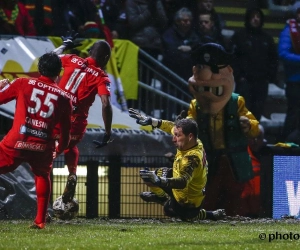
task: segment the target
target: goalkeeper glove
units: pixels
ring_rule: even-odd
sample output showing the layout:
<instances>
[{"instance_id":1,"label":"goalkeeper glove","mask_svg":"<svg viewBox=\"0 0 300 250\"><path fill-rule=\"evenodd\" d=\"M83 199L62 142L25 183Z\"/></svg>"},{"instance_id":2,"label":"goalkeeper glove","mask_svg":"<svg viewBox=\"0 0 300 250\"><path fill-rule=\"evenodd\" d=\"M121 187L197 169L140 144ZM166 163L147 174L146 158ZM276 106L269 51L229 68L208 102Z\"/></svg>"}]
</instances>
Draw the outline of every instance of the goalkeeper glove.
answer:
<instances>
[{"instance_id":1,"label":"goalkeeper glove","mask_svg":"<svg viewBox=\"0 0 300 250\"><path fill-rule=\"evenodd\" d=\"M75 48L76 47L83 45L80 43L74 43L74 40L77 38L78 34L73 31L72 32L68 31L66 35L67 36L61 36L62 42L63 40L63 45L64 45L66 50Z\"/></svg>"},{"instance_id":2,"label":"goalkeeper glove","mask_svg":"<svg viewBox=\"0 0 300 250\"><path fill-rule=\"evenodd\" d=\"M141 125L144 126L150 125L154 128L159 127L161 126L162 120L160 119L153 118L143 115L136 110L131 108L127 111L129 111L129 116L135 119L136 119L136 123Z\"/></svg>"},{"instance_id":3,"label":"goalkeeper glove","mask_svg":"<svg viewBox=\"0 0 300 250\"><path fill-rule=\"evenodd\" d=\"M109 143L113 141L113 139L110 139L110 135L109 135L106 133L105 133L103 138L102 141L97 140L93 140L93 142L96 146L96 148L101 148L105 146Z\"/></svg>"},{"instance_id":4,"label":"goalkeeper glove","mask_svg":"<svg viewBox=\"0 0 300 250\"><path fill-rule=\"evenodd\" d=\"M140 170L140 176L143 180L145 183L149 183L149 182L155 185L156 186L163 187L167 187L168 185L168 180L166 178L160 177L156 175L155 171L144 170Z\"/></svg>"}]
</instances>

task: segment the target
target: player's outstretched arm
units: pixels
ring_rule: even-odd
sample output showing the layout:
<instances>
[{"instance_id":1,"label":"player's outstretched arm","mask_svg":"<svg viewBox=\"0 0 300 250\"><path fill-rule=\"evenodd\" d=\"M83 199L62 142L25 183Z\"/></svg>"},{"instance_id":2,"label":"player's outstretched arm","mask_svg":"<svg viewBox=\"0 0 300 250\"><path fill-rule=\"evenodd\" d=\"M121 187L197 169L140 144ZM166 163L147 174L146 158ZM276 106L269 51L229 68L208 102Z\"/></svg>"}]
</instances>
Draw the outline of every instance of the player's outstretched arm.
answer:
<instances>
[{"instance_id":1,"label":"player's outstretched arm","mask_svg":"<svg viewBox=\"0 0 300 250\"><path fill-rule=\"evenodd\" d=\"M150 125L154 128L160 127L162 123L162 120L146 116L147 115L142 115L141 113L134 109L131 108L127 111L129 111L129 116L132 118L136 119L136 123L141 125L144 126Z\"/></svg>"},{"instance_id":2,"label":"player's outstretched arm","mask_svg":"<svg viewBox=\"0 0 300 250\"><path fill-rule=\"evenodd\" d=\"M63 44L57 48L52 51L58 55L62 54L65 50L72 49L81 45L81 43L76 43L74 42L76 39L78 35L78 33L76 33L73 31L68 31L66 34L66 36L61 36L61 38L63 42Z\"/></svg>"},{"instance_id":3,"label":"player's outstretched arm","mask_svg":"<svg viewBox=\"0 0 300 250\"><path fill-rule=\"evenodd\" d=\"M104 123L106 134L110 135L111 133L111 129L113 113L111 104L110 100L110 96L106 95L101 95L100 98L101 98L102 106L102 118Z\"/></svg>"}]
</instances>

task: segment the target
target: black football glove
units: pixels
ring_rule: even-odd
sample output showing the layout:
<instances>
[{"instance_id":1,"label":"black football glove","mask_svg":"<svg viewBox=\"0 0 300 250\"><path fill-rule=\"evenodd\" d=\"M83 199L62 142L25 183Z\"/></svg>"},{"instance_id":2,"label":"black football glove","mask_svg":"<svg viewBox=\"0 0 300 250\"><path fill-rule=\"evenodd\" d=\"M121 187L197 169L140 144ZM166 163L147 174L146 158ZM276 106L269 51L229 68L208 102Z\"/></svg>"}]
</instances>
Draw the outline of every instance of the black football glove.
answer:
<instances>
[{"instance_id":1,"label":"black football glove","mask_svg":"<svg viewBox=\"0 0 300 250\"><path fill-rule=\"evenodd\" d=\"M109 135L106 133L105 133L103 138L102 141L97 140L93 140L93 142L96 146L96 148L101 148L105 146L109 143L113 141L113 139L110 139L110 135Z\"/></svg>"},{"instance_id":2,"label":"black football glove","mask_svg":"<svg viewBox=\"0 0 300 250\"><path fill-rule=\"evenodd\" d=\"M62 42L63 40L63 45L65 45L65 49L68 50L68 49L72 49L74 48L83 45L80 43L74 43L75 40L79 34L73 31L68 31L66 35L67 36L61 36Z\"/></svg>"},{"instance_id":3,"label":"black football glove","mask_svg":"<svg viewBox=\"0 0 300 250\"><path fill-rule=\"evenodd\" d=\"M153 118L143 115L136 110L131 108L127 111L129 111L129 116L135 119L136 119L136 123L141 125L144 126L151 125L153 128L160 127L160 126L162 122L160 119Z\"/></svg>"}]
</instances>

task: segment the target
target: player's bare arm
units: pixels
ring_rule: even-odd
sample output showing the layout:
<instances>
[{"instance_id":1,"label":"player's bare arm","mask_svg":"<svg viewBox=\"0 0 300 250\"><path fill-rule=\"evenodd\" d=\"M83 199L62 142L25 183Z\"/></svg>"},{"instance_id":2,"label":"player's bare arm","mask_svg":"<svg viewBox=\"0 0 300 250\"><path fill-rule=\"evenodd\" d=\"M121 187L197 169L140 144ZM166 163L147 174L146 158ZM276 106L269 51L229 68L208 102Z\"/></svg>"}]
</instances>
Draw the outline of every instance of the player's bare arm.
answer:
<instances>
[{"instance_id":1,"label":"player's bare arm","mask_svg":"<svg viewBox=\"0 0 300 250\"><path fill-rule=\"evenodd\" d=\"M110 100L110 96L106 95L101 95L100 98L101 98L102 106L102 116L104 123L106 134L109 135L111 134L112 114L113 116L112 108Z\"/></svg>"}]
</instances>

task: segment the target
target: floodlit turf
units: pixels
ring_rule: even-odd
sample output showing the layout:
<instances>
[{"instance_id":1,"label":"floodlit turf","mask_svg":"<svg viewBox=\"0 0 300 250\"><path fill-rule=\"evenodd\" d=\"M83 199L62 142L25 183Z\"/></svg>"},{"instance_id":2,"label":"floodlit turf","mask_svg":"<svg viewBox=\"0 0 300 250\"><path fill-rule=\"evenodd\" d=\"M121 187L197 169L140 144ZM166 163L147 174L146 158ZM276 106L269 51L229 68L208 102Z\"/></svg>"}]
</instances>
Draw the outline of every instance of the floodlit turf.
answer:
<instances>
[{"instance_id":1,"label":"floodlit turf","mask_svg":"<svg viewBox=\"0 0 300 250\"><path fill-rule=\"evenodd\" d=\"M168 220L161 221L159 220L130 219L116 220L94 219L93 220L79 219L75 219L69 222L56 220L47 225L45 229L41 230L28 229L32 221L24 220L20 221L8 220L0 221L0 249L31 249L35 250L40 249L83 249L88 250L97 249L101 250L112 249L124 249L133 250L137 249L141 250L146 249L170 249L174 250L181 249L258 249L300 249L300 221L296 220L276 221L224 221L218 222L204 221L200 223L190 223ZM258 238L266 236L265 240Z\"/></svg>"}]
</instances>

